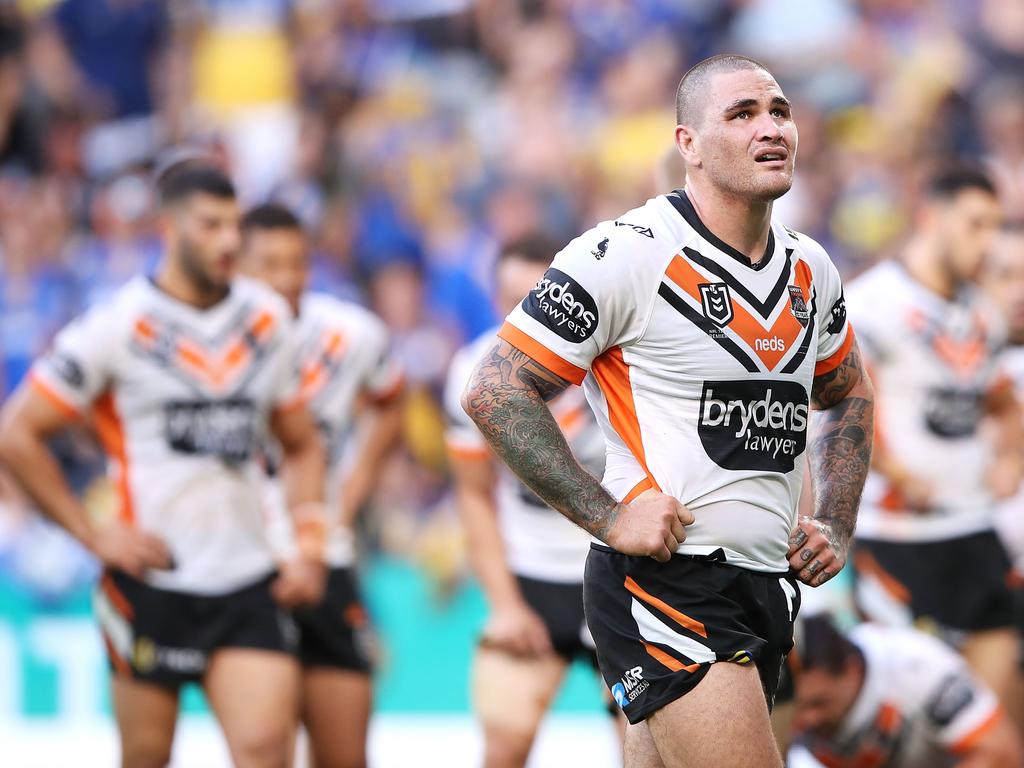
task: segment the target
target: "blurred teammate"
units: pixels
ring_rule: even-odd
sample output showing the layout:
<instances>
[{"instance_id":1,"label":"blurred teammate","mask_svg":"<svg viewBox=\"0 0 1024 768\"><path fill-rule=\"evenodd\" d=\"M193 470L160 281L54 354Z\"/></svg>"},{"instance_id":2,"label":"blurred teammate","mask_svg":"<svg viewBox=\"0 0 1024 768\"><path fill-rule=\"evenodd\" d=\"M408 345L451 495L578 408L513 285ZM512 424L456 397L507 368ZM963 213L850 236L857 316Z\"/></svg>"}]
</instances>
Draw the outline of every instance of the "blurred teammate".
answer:
<instances>
[{"instance_id":1,"label":"blurred teammate","mask_svg":"<svg viewBox=\"0 0 1024 768\"><path fill-rule=\"evenodd\" d=\"M768 717L799 602L794 577L817 587L841 570L855 522L857 503L870 456L872 395L845 312L839 275L820 245L772 220L772 202L791 187L798 136L789 104L773 77L758 63L738 55L705 59L684 76L678 89L676 142L687 168L687 186L596 227L570 243L507 321L477 366L462 402L494 449L538 496L598 538L588 557L584 585L586 613L605 680L630 721L625 747L626 766L780 767ZM607 462L602 488L574 459L544 402L584 379L587 395L606 436ZM821 410L810 455L816 495L815 518L796 520L811 404Z\"/></svg>"},{"instance_id":2,"label":"blurred teammate","mask_svg":"<svg viewBox=\"0 0 1024 768\"><path fill-rule=\"evenodd\" d=\"M322 517L324 454L316 429L299 396L291 315L283 299L255 281L232 277L239 246L239 214L232 184L219 170L192 161L166 171L158 182L164 251L155 278L139 277L65 328L4 409L0 445L3 461L36 504L99 558L105 568L94 604L113 672L113 700L125 767L165 766L170 759L181 684L201 681L237 766L285 766L298 702L299 671L293 655L297 629L282 608L318 600L323 588L322 527L299 535L299 555L274 576L274 560L264 532L261 472L253 457L269 429L281 444L289 507L307 522ZM117 519L103 526L88 518L45 446L48 435L81 418L89 419L110 457L109 472L120 493Z\"/></svg>"},{"instance_id":3,"label":"blurred teammate","mask_svg":"<svg viewBox=\"0 0 1024 768\"><path fill-rule=\"evenodd\" d=\"M445 400L449 424L446 440L471 562L487 596L491 612L473 663L473 705L484 729L486 768L511 768L525 765L540 722L554 699L570 662L578 656L597 663L583 614L583 573L590 542L587 534L550 508L494 457L482 435L460 406L459 400L475 364L494 339L495 328L459 351L450 368ZM556 248L542 238L533 237L511 242L501 250L497 268L497 308L505 315L542 278ZM600 477L604 464L604 439L581 389L572 388L550 402L551 412L579 462L592 474Z\"/></svg>"},{"instance_id":4,"label":"blurred teammate","mask_svg":"<svg viewBox=\"0 0 1024 768\"><path fill-rule=\"evenodd\" d=\"M985 273L984 285L1002 312L1007 326L1007 347L1001 358L1001 368L1012 379L1019 402L1024 395L1024 226L1017 225L1002 229L993 244ZM1012 558L1019 577L1024 575L1024 494L1019 493L1012 498L1008 499L999 506L996 519L996 526ZM1018 445L1018 452L1024 451L1024 445Z\"/></svg>"},{"instance_id":5,"label":"blurred teammate","mask_svg":"<svg viewBox=\"0 0 1024 768\"><path fill-rule=\"evenodd\" d=\"M802 668L796 682L796 736L826 768L942 768L955 765L964 768L1019 768L1023 755L1015 731L1001 709L995 694L972 674L962 658L940 640L911 629L886 627L869 623L859 625L844 638L823 615L803 621L800 644Z\"/></svg>"},{"instance_id":6,"label":"blurred teammate","mask_svg":"<svg viewBox=\"0 0 1024 768\"><path fill-rule=\"evenodd\" d=\"M890 624L925 623L959 646L979 677L1004 698L1018 658L1010 592L1006 582L1011 563L993 528L994 500L1016 492L1021 472L1021 414L1012 387L997 365L997 353L1004 342L1003 322L993 302L979 291L976 283L1000 223L1000 207L989 179L976 170L955 167L936 174L901 262L886 262L868 271L849 287L849 306L876 383L879 412L875 453L858 525L854 562L857 574L856 596L859 608L871 619ZM995 447L981 427L986 419L996 428Z\"/></svg>"},{"instance_id":7,"label":"blurred teammate","mask_svg":"<svg viewBox=\"0 0 1024 768\"><path fill-rule=\"evenodd\" d=\"M323 602L295 613L300 631L299 657L303 667L301 716L308 732L316 767L354 767L366 765L366 740L372 694L370 677L372 642L367 614L359 597L356 583L353 526L357 512L371 491L376 472L399 434L402 374L389 355L389 338L384 324L368 310L325 294L306 292L309 244L300 222L288 209L272 203L253 209L243 217L243 270L271 286L285 298L296 319L302 396L315 418L328 449L329 467L326 492L329 511L326 558L330 571Z\"/></svg>"}]
</instances>

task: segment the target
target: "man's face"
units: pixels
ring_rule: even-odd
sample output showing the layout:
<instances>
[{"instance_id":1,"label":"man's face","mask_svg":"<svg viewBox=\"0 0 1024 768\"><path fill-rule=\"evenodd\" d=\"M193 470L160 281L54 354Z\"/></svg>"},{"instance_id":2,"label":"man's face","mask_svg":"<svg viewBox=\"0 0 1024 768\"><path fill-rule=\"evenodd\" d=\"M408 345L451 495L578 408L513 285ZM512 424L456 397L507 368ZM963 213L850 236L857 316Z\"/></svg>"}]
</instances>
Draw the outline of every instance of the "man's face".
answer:
<instances>
[{"instance_id":1,"label":"man's face","mask_svg":"<svg viewBox=\"0 0 1024 768\"><path fill-rule=\"evenodd\" d=\"M973 282L979 279L985 261L1001 223L1001 206L995 197L980 189L965 189L950 200L936 203L931 213L936 224L940 245L945 256L946 267L957 282Z\"/></svg>"},{"instance_id":2,"label":"man's face","mask_svg":"<svg viewBox=\"0 0 1024 768\"><path fill-rule=\"evenodd\" d=\"M776 81L768 72L757 69L715 74L710 77L703 117L699 125L691 127L694 133L694 157L714 185L725 192L753 201L771 201L785 194L792 185L799 133L792 118L790 105Z\"/></svg>"},{"instance_id":3,"label":"man's face","mask_svg":"<svg viewBox=\"0 0 1024 768\"><path fill-rule=\"evenodd\" d=\"M268 229L254 228L246 238L243 257L243 267L246 273L266 283L286 299L294 312L298 313L301 297L307 283L308 271L307 241L303 231L291 228L274 228Z\"/></svg>"},{"instance_id":4,"label":"man's face","mask_svg":"<svg viewBox=\"0 0 1024 768\"><path fill-rule=\"evenodd\" d=\"M1012 343L1019 345L1024 344L1024 231L1001 233L993 243L990 260L985 271L985 285L1003 312L1009 327L1009 333Z\"/></svg>"},{"instance_id":5,"label":"man's face","mask_svg":"<svg viewBox=\"0 0 1024 768\"><path fill-rule=\"evenodd\" d=\"M801 671L795 678L795 697L796 713L793 724L797 732L808 732L827 738L837 731L859 692L860 680L856 665L851 661L840 675L832 675L819 668Z\"/></svg>"},{"instance_id":6,"label":"man's face","mask_svg":"<svg viewBox=\"0 0 1024 768\"><path fill-rule=\"evenodd\" d=\"M177 255L184 272L200 292L213 293L226 290L234 273L240 246L240 211L234 198L222 198L200 192L188 197L169 211L168 243L170 252Z\"/></svg>"},{"instance_id":7,"label":"man's face","mask_svg":"<svg viewBox=\"0 0 1024 768\"><path fill-rule=\"evenodd\" d=\"M497 290L496 295L497 309L502 316L507 315L536 285L543 276L547 268L546 265L516 257L515 253L510 253L499 264L497 270Z\"/></svg>"}]
</instances>

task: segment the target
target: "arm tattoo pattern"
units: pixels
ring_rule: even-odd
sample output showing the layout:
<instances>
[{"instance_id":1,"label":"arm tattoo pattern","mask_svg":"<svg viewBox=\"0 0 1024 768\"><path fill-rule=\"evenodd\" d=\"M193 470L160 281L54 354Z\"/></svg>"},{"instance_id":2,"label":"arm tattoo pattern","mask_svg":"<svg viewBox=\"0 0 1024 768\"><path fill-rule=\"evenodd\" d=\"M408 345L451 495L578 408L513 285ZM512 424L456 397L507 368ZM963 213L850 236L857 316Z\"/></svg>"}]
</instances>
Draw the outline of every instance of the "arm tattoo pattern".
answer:
<instances>
[{"instance_id":1,"label":"arm tattoo pattern","mask_svg":"<svg viewBox=\"0 0 1024 768\"><path fill-rule=\"evenodd\" d=\"M581 467L572 454L562 432L545 403L567 388L569 383L505 341L498 339L476 366L462 400L463 406L495 451L524 483L549 505L602 540L617 517L617 503L594 478Z\"/></svg>"},{"instance_id":2,"label":"arm tattoo pattern","mask_svg":"<svg viewBox=\"0 0 1024 768\"><path fill-rule=\"evenodd\" d=\"M828 524L830 544L837 553L845 554L854 530L861 495L870 463L873 432L873 397L856 343L843 361L835 370L814 379L811 399L819 410L815 425L815 434L810 447L809 458L815 503L815 519Z\"/></svg>"}]
</instances>

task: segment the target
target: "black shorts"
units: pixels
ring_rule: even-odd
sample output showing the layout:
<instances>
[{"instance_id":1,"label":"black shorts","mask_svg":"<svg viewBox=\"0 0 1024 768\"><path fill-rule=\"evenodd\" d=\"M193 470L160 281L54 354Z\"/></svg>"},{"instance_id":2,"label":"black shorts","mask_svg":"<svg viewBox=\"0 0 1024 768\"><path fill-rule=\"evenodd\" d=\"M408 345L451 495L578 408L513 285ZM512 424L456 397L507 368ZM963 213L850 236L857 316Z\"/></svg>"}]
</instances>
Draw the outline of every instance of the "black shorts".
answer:
<instances>
[{"instance_id":1,"label":"black shorts","mask_svg":"<svg viewBox=\"0 0 1024 768\"><path fill-rule=\"evenodd\" d=\"M211 654L220 648L241 647L293 653L298 643L298 631L293 619L275 603L270 594L271 574L248 586L220 595L209 596L159 589L118 571L105 571L95 593L94 604L112 671L172 688L201 680Z\"/></svg>"},{"instance_id":2,"label":"black shorts","mask_svg":"<svg viewBox=\"0 0 1024 768\"><path fill-rule=\"evenodd\" d=\"M609 689L633 725L696 687L715 661L756 664L769 708L774 702L783 662L793 643L793 622L801 604L796 580L789 573L759 573L727 564L718 558L674 555L668 563L659 563L650 558L629 556L593 544L587 562L584 586L586 617L595 642L599 665Z\"/></svg>"},{"instance_id":3,"label":"black shorts","mask_svg":"<svg viewBox=\"0 0 1024 768\"><path fill-rule=\"evenodd\" d=\"M1014 600L1008 581L1012 563L994 531L984 531L959 538L930 542L893 542L865 539L856 539L852 559L856 576L855 594L858 610L869 619L891 624L905 616L916 624L939 634L948 634L952 643L963 633L1014 626Z\"/></svg>"},{"instance_id":4,"label":"black shorts","mask_svg":"<svg viewBox=\"0 0 1024 768\"><path fill-rule=\"evenodd\" d=\"M375 636L366 610L359 597L353 569L346 567L330 569L324 599L316 606L295 611L294 615L300 631L299 658L304 667L326 667L366 673L370 672L375 653Z\"/></svg>"},{"instance_id":5,"label":"black shorts","mask_svg":"<svg viewBox=\"0 0 1024 768\"><path fill-rule=\"evenodd\" d=\"M564 583L541 581L517 575L521 592L526 602L543 620L556 653L569 661L580 658L596 666L596 657L584 616L583 583Z\"/></svg>"}]
</instances>

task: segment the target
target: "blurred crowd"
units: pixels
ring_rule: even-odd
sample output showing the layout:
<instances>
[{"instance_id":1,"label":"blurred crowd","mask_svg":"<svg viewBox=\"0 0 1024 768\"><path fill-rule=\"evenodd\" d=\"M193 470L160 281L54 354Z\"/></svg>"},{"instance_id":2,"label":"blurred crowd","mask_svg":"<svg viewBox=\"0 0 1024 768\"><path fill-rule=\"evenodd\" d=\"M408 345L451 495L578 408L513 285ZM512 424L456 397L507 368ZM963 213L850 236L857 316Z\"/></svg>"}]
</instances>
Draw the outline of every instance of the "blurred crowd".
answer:
<instances>
[{"instance_id":1,"label":"blurred crowd","mask_svg":"<svg viewBox=\"0 0 1024 768\"><path fill-rule=\"evenodd\" d=\"M424 558L444 582L459 572L456 526L449 507L438 393L452 352L496 322L491 304L493 259L502 242L536 232L564 242L579 231L684 181L671 146L674 88L685 67L714 52L735 51L766 61L794 103L801 137L796 185L775 209L783 222L822 241L848 277L893 252L906 231L919 183L937 161L957 155L986 163L1001 187L1010 219L1024 220L1024 4L1015 0L354 0L0 0L0 391L9 394L58 328L159 257L150 180L155 159L168 145L196 145L218 154L232 171L245 205L274 199L292 206L315 235L314 288L366 302L387 322L410 381L403 450L386 470L369 519L372 538L385 551ZM89 569L68 569L68 544L34 519L0 477L0 567L44 594L60 594ZM60 446L70 466L92 468L99 460L88 442L72 434Z\"/></svg>"}]
</instances>

